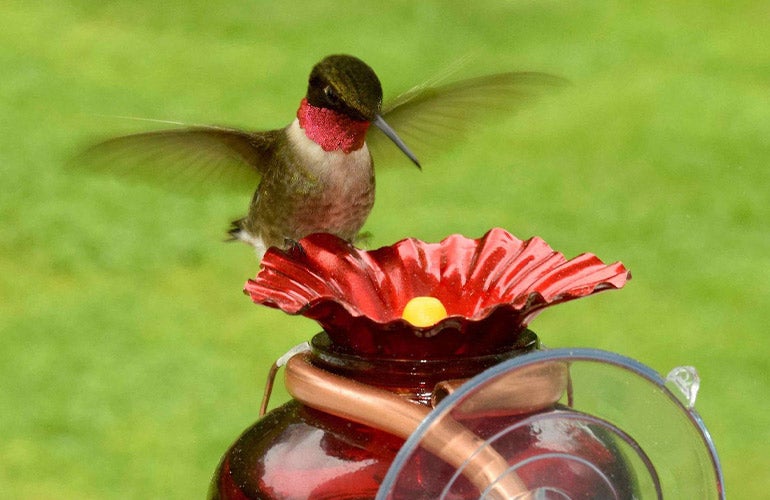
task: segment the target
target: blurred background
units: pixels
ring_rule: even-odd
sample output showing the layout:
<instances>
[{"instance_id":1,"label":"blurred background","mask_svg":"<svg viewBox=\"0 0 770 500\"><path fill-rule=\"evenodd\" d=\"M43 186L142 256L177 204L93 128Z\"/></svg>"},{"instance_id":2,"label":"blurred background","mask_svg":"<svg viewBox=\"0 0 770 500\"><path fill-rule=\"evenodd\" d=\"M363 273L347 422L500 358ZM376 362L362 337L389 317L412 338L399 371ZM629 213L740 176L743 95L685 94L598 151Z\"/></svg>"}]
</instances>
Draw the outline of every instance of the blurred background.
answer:
<instances>
[{"instance_id":1,"label":"blurred background","mask_svg":"<svg viewBox=\"0 0 770 500\"><path fill-rule=\"evenodd\" d=\"M406 163L378 166L378 201L366 227L375 248L411 236L435 242L454 232L477 238L497 225L524 239L537 234L569 257L589 250L607 262L622 260L634 274L626 289L562 305L538 317L531 326L549 346L596 347L634 357L664 374L675 365L696 365L703 380L697 407L712 434L723 463L728 494L735 498L762 498L770 488L770 368L767 326L770 322L770 57L766 35L770 8L766 2L612 1L367 2L155 1L144 0L31 2L4 0L0 19L0 332L0 495L4 498L202 498L222 452L255 419L268 364L319 329L313 322L251 304L241 287L259 268L250 247L222 243L229 221L245 213L250 195L185 196L66 169L65 161L92 140L158 127L115 117L130 116L265 129L285 126L293 117L314 63L330 53L353 53L370 64L381 77L387 100L465 57L469 60L457 77L511 70L538 70L567 77L573 85L485 128L417 171Z\"/></svg>"}]
</instances>

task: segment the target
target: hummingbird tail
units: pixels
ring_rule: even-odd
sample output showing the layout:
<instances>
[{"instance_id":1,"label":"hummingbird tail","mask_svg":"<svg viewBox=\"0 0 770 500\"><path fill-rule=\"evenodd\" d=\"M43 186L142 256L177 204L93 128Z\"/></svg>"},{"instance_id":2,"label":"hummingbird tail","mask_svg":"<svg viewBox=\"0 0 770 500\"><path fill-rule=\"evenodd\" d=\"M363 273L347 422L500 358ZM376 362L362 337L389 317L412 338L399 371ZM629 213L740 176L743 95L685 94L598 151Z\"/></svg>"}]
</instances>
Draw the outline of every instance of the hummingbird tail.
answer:
<instances>
[{"instance_id":1,"label":"hummingbird tail","mask_svg":"<svg viewBox=\"0 0 770 500\"><path fill-rule=\"evenodd\" d=\"M225 241L228 242L239 241L243 241L243 224L246 218L241 218L231 222L231 226L227 232L229 236Z\"/></svg>"},{"instance_id":2,"label":"hummingbird tail","mask_svg":"<svg viewBox=\"0 0 770 500\"><path fill-rule=\"evenodd\" d=\"M243 218L234 221L231 223L231 227L228 231L229 237L225 240L226 242L239 241L243 242L254 247L258 258L260 261L266 250L267 246L260 236L256 236L248 231L244 226L247 218Z\"/></svg>"}]
</instances>

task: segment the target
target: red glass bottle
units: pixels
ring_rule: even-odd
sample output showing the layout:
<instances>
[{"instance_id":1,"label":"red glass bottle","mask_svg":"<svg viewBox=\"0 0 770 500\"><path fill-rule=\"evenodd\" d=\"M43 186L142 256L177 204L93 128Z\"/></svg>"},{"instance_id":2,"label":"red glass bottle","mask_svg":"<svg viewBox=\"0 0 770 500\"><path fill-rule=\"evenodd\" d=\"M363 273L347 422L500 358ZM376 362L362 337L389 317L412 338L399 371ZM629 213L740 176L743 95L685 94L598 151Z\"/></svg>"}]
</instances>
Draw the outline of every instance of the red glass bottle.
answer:
<instances>
[{"instance_id":1,"label":"red glass bottle","mask_svg":"<svg viewBox=\"0 0 770 500\"><path fill-rule=\"evenodd\" d=\"M392 461L404 440L384 432L319 411L292 400L271 411L242 434L225 454L213 478L209 495L210 499L358 499L373 498ZM437 383L446 380L469 378L504 360L537 347L537 337L528 331L520 344L495 354L447 359L397 359L365 357L339 352L323 332L311 341L312 364L338 375L394 392L406 399L429 406L433 389Z\"/></svg>"}]
</instances>

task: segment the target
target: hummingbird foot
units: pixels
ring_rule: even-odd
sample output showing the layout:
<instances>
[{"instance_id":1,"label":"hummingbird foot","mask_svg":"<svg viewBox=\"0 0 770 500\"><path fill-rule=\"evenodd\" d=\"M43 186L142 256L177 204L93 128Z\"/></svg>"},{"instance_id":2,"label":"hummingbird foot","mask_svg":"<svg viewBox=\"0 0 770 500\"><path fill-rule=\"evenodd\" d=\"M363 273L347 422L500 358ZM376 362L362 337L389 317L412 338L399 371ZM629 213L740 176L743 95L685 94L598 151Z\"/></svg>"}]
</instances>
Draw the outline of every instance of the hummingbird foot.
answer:
<instances>
[{"instance_id":1,"label":"hummingbird foot","mask_svg":"<svg viewBox=\"0 0 770 500\"><path fill-rule=\"evenodd\" d=\"M290 238L285 238L283 248L290 253L296 253L300 255L305 255L305 251L299 241L294 240Z\"/></svg>"}]
</instances>

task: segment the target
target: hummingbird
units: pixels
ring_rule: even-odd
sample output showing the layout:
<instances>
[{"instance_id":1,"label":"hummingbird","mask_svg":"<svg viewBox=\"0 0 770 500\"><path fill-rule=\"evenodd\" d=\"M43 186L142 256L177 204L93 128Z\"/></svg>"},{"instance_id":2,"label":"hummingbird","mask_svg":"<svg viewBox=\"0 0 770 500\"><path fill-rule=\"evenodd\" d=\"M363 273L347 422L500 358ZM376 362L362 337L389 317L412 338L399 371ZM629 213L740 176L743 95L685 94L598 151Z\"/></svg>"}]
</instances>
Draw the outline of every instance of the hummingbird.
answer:
<instances>
[{"instance_id":1,"label":"hummingbird","mask_svg":"<svg viewBox=\"0 0 770 500\"><path fill-rule=\"evenodd\" d=\"M373 206L375 198L375 177L370 146L379 151L388 139L419 169L420 161L389 123L398 124L421 144L430 145L431 136L446 136L450 139L475 126L474 115L482 119L488 111L525 100L535 88L563 83L560 78L541 73L519 72L495 74L438 85L432 82L415 87L384 106L382 86L376 73L363 61L351 55L330 55L318 62L310 71L306 94L301 100L295 118L282 129L253 132L218 126L195 126L139 133L112 138L87 148L78 162L93 170L104 170L127 177L147 178L153 182L173 187L197 184L206 187L224 183L256 186L246 216L231 222L230 240L240 240L253 246L259 259L269 247L287 248L309 234L320 232L331 233L354 243Z\"/></svg>"}]
</instances>

